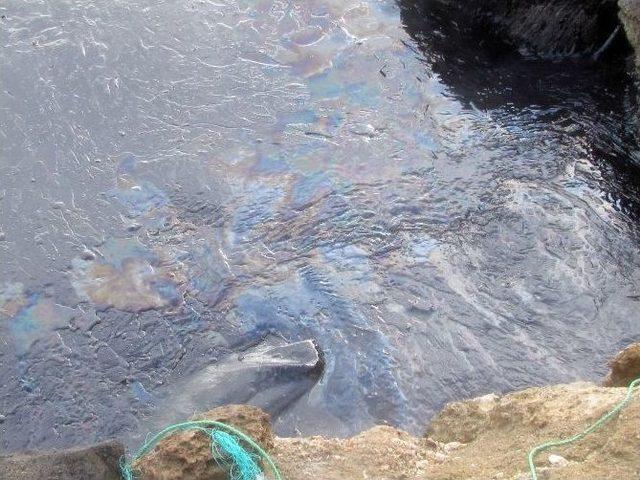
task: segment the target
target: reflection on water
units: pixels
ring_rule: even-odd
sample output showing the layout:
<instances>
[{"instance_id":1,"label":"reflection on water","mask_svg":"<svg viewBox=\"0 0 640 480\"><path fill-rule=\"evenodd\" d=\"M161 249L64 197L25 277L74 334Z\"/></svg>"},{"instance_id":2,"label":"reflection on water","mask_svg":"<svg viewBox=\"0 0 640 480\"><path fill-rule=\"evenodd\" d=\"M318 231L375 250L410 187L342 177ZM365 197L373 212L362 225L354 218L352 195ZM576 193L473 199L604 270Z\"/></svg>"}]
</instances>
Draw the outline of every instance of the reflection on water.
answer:
<instances>
[{"instance_id":1,"label":"reflection on water","mask_svg":"<svg viewBox=\"0 0 640 480\"><path fill-rule=\"evenodd\" d=\"M2 258L0 374L4 380L0 401L6 450L65 445L115 435L134 438L158 415L157 405L171 405L171 387L267 336L292 341L315 338L326 359L323 376L280 414L276 424L281 434L314 433L346 434L385 421L418 432L430 416L448 400L547 382L599 377L610 354L640 333L637 242L635 181L608 167L610 158L634 159L632 144L614 123L624 116L624 92L598 77L599 65L575 65L558 78L559 65L510 58L501 71L525 71L548 86L544 90L515 78L478 95L478 68L461 66L448 76L445 65L458 60L410 21L412 4L398 6L392 1L179 1L95 2L68 0L57 2L5 2L0 21L3 107L1 176Z\"/></svg>"},{"instance_id":2,"label":"reflection on water","mask_svg":"<svg viewBox=\"0 0 640 480\"><path fill-rule=\"evenodd\" d=\"M536 129L552 130L558 137L566 136L576 142L589 142L585 147L592 152L591 161L602 175L598 185L611 195L614 206L637 218L639 213L637 172L629 170L629 163L640 166L640 154L637 143L636 91L629 77L630 48L623 35L618 35L596 62L590 55L542 59L530 56L524 57L497 35L492 34L487 24L438 0L404 0L400 2L402 21L411 35L430 70L444 82L461 102L513 127L523 123L529 131Z\"/></svg>"}]
</instances>

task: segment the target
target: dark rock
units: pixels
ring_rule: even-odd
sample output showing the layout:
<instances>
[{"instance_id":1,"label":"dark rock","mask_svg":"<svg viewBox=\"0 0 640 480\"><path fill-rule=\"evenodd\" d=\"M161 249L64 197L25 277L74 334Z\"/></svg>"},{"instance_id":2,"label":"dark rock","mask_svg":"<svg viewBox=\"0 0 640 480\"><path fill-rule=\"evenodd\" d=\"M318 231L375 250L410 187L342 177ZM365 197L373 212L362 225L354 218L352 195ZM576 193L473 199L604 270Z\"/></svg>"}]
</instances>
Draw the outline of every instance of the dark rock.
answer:
<instances>
[{"instance_id":1,"label":"dark rock","mask_svg":"<svg viewBox=\"0 0 640 480\"><path fill-rule=\"evenodd\" d=\"M92 446L65 450L12 455L0 457L0 478L5 480L121 480L119 462L124 453L124 448L120 443L113 441Z\"/></svg>"},{"instance_id":2,"label":"dark rock","mask_svg":"<svg viewBox=\"0 0 640 480\"><path fill-rule=\"evenodd\" d=\"M629 42L635 50L636 54L636 65L640 66L640 0L619 0L619 15L624 27Z\"/></svg>"},{"instance_id":3,"label":"dark rock","mask_svg":"<svg viewBox=\"0 0 640 480\"><path fill-rule=\"evenodd\" d=\"M458 0L439 0L442 2L460 8L468 15L469 21L484 22L506 41L512 44L517 48L534 54L560 56L593 53L603 45L615 30L618 25L616 0L466 0L462 2Z\"/></svg>"}]
</instances>

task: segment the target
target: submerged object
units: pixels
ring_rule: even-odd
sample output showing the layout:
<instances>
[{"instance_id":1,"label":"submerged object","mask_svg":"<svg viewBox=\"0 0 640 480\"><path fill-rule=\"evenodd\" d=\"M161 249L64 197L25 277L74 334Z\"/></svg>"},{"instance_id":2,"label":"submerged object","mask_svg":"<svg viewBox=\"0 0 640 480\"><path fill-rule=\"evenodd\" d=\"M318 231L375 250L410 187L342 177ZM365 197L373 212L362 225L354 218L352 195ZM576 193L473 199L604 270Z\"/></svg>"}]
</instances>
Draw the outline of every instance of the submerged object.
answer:
<instances>
[{"instance_id":1,"label":"submerged object","mask_svg":"<svg viewBox=\"0 0 640 480\"><path fill-rule=\"evenodd\" d=\"M307 340L290 343L277 343L273 340L267 340L258 345L208 366L197 372L188 378L175 384L158 410L167 413L162 415L163 423L192 416L196 412L228 404L250 404L261 408L274 416L278 415L314 385L322 372L324 363L320 352L312 340Z\"/></svg>"}]
</instances>

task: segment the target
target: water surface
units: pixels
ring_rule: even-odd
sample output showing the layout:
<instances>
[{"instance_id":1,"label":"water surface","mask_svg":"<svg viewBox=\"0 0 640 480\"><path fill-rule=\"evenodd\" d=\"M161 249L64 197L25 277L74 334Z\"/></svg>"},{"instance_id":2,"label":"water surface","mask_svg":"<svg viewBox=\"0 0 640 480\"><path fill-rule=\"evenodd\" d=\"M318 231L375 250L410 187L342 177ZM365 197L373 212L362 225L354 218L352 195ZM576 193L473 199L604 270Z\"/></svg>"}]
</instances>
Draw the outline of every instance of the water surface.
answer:
<instances>
[{"instance_id":1,"label":"water surface","mask_svg":"<svg viewBox=\"0 0 640 480\"><path fill-rule=\"evenodd\" d=\"M636 179L626 166L638 156L624 124L632 92L625 73L605 62L533 60L514 54L497 58L463 40L446 18L427 19L411 2L332 0L111 1L63 0L55 2L10 0L1 5L0 240L0 413L4 416L2 444L6 450L70 445L109 437L138 438L170 400L173 385L267 337L291 341L313 338L322 349L326 365L321 379L275 419L278 433L347 435L382 421L420 433L430 416L449 400L552 382L602 378L606 359L640 334L640 306Z\"/></svg>"}]
</instances>

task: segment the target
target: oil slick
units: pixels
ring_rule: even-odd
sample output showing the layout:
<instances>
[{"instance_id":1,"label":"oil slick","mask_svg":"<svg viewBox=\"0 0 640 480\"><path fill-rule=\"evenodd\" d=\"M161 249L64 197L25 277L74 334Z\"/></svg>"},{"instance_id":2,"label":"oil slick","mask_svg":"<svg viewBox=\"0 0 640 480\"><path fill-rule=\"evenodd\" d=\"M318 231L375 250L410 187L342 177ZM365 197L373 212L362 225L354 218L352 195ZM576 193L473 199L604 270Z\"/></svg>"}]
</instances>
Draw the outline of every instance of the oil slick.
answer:
<instances>
[{"instance_id":1,"label":"oil slick","mask_svg":"<svg viewBox=\"0 0 640 480\"><path fill-rule=\"evenodd\" d=\"M112 307L127 311L138 311L178 305L182 300L179 292L159 258L137 241L124 239L112 239L97 249L101 255L93 255L89 258L77 258L73 260L72 282L79 296L100 308Z\"/></svg>"},{"instance_id":2,"label":"oil slick","mask_svg":"<svg viewBox=\"0 0 640 480\"><path fill-rule=\"evenodd\" d=\"M59 446L112 436L142 434L144 419L192 414L178 409L183 400L191 410L212 408L206 402L266 401L280 434L351 434L379 422L419 431L433 411L449 400L541 382L593 375L625 335L639 334L633 285L640 275L635 224L610 199L629 188L598 172L590 135L600 117L565 109L567 104L584 102L599 108L563 78L557 105L519 107L537 91L533 81L512 89L490 81L491 98L516 107L495 108L496 102L468 104L459 96L487 78L448 53L461 53L456 39L434 29L421 33L394 0L231 1L226 4L134 1L129 8L115 2L91 5L71 0L43 4L7 0L12 13L0 58L6 64L4 100L11 121L3 125L2 206L2 272L0 374L8 382L0 402L14 436L2 440L7 450ZM326 358L323 371L272 364L261 372L253 360L272 357L258 346L265 337L294 345L312 338ZM27 40L45 29L63 42L36 47ZM604 115L616 124L615 106L605 102ZM585 354L595 333L601 338L596 351ZM418 43L441 33L439 42ZM252 351L243 364L237 354Z\"/></svg>"},{"instance_id":3,"label":"oil slick","mask_svg":"<svg viewBox=\"0 0 640 480\"><path fill-rule=\"evenodd\" d=\"M39 293L25 291L24 286L20 284L5 284L0 287L0 319L3 323L7 324L16 353L20 356L24 356L33 346L37 341L48 341L55 337L55 330L67 328L76 313L74 309L55 303L54 299Z\"/></svg>"}]
</instances>

